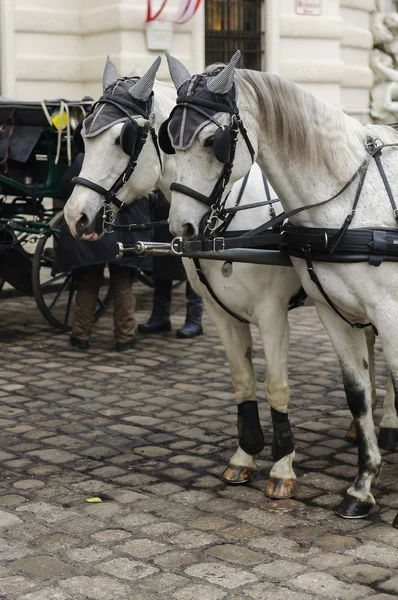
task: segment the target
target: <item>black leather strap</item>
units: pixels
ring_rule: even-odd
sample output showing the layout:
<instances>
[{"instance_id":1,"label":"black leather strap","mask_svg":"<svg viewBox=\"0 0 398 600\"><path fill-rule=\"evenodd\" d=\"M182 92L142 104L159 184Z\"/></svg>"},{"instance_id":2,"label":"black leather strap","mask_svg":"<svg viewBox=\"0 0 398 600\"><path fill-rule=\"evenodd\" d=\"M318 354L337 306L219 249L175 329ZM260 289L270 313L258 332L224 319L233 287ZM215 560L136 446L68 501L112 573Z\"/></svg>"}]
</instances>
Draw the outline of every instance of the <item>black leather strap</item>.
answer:
<instances>
[{"instance_id":1,"label":"black leather strap","mask_svg":"<svg viewBox=\"0 0 398 600\"><path fill-rule=\"evenodd\" d=\"M202 239L182 242L180 251L186 252L201 251L219 251L237 248L255 248L274 249L280 245L283 239L282 234L276 233L271 230L261 235L250 237L219 237Z\"/></svg>"},{"instance_id":2,"label":"black leather strap","mask_svg":"<svg viewBox=\"0 0 398 600\"><path fill-rule=\"evenodd\" d=\"M396 221L398 222L398 212L394 197L383 167L381 161L380 157L382 153L381 148L374 154L374 158L383 182L393 210Z\"/></svg>"},{"instance_id":3,"label":"black leather strap","mask_svg":"<svg viewBox=\"0 0 398 600\"><path fill-rule=\"evenodd\" d=\"M210 207L213 205L213 198L206 196L195 190L177 182L172 182L170 186L170 190L179 192L185 195L193 198L205 204Z\"/></svg>"},{"instance_id":4,"label":"black leather strap","mask_svg":"<svg viewBox=\"0 0 398 600\"><path fill-rule=\"evenodd\" d=\"M249 323L249 321L238 315L228 308L216 295L212 289L201 267L199 259L193 257L193 260L197 274L201 283L205 286L211 296L220 307L229 314L239 321L243 323Z\"/></svg>"},{"instance_id":5,"label":"black leather strap","mask_svg":"<svg viewBox=\"0 0 398 600\"><path fill-rule=\"evenodd\" d=\"M325 300L332 310L345 322L354 328L362 329L371 326L375 329L371 322L365 324L353 322L346 318L340 311L327 294L324 289L314 269L311 256L311 249L309 245L304 245L302 250L303 250L305 261L306 261L307 271L312 282L315 284ZM375 330L376 335L378 330Z\"/></svg>"},{"instance_id":6,"label":"black leather strap","mask_svg":"<svg viewBox=\"0 0 398 600\"><path fill-rule=\"evenodd\" d=\"M377 267L382 263L385 258L385 254L387 250L388 246L387 239L387 231L375 230L371 233L373 233L373 244L372 253L369 259L369 265Z\"/></svg>"}]
</instances>

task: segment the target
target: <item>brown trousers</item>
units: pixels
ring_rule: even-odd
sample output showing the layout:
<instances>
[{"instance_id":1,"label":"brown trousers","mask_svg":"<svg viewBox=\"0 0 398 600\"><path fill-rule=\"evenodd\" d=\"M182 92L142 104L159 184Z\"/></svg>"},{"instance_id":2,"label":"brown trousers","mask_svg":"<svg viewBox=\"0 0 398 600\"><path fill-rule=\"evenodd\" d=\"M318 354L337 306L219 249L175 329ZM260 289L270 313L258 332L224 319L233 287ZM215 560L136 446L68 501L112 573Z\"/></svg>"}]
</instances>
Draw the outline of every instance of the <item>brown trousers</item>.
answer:
<instances>
[{"instance_id":1,"label":"brown trousers","mask_svg":"<svg viewBox=\"0 0 398 600\"><path fill-rule=\"evenodd\" d=\"M132 291L132 285L134 280L135 270L131 268L109 263L110 283L113 293L113 300L114 310L113 314L114 324L114 335L117 342L126 342L132 339L136 332L135 307L136 301ZM99 291L104 279L104 264L99 264L78 268L78 288L76 293L72 323L72 336L84 340L88 340L92 330Z\"/></svg>"}]
</instances>

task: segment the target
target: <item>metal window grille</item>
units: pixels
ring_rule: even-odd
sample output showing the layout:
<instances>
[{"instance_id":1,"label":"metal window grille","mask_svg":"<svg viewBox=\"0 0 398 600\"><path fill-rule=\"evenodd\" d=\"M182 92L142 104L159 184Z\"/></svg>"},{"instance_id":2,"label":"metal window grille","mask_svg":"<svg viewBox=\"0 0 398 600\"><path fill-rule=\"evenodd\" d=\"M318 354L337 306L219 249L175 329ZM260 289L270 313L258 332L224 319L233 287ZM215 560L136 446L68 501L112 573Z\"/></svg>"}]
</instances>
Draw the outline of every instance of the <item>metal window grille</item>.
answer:
<instances>
[{"instance_id":1,"label":"metal window grille","mask_svg":"<svg viewBox=\"0 0 398 600\"><path fill-rule=\"evenodd\" d=\"M239 64L240 68L261 70L262 56L263 52L262 47L263 32L261 30L261 18L262 0L205 0L205 52L207 65L218 62L227 63L236 49L241 49L242 55Z\"/></svg>"}]
</instances>

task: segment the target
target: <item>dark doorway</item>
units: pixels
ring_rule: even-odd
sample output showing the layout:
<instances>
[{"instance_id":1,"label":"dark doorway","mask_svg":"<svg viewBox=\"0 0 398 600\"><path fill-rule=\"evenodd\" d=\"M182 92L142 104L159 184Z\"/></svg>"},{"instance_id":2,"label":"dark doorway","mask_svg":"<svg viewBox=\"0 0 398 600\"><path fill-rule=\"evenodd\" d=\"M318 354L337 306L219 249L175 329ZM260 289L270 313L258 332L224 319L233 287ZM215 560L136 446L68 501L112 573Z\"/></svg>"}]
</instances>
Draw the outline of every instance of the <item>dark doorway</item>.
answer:
<instances>
[{"instance_id":1,"label":"dark doorway","mask_svg":"<svg viewBox=\"0 0 398 600\"><path fill-rule=\"evenodd\" d=\"M242 55L239 64L240 68L261 70L262 66L263 46L263 38L261 13L263 0L205 0L205 55L206 65L218 62L226 63L237 49L241 49Z\"/></svg>"}]
</instances>

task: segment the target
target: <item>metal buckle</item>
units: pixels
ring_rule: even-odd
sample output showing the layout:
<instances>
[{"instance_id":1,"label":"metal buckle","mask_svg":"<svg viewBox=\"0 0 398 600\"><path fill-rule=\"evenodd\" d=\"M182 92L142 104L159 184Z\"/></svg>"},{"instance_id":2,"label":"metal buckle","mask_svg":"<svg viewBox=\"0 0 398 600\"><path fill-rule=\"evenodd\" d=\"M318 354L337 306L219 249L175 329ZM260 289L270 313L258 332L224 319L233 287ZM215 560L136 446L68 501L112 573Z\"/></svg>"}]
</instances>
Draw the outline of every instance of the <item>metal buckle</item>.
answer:
<instances>
[{"instance_id":1,"label":"metal buckle","mask_svg":"<svg viewBox=\"0 0 398 600\"><path fill-rule=\"evenodd\" d=\"M118 252L116 256L117 259L123 258L124 254L124 247L123 243L119 242L117 242Z\"/></svg>"},{"instance_id":2,"label":"metal buckle","mask_svg":"<svg viewBox=\"0 0 398 600\"><path fill-rule=\"evenodd\" d=\"M112 233L115 231L114 227L114 223L116 219L117 213L117 212L113 210L106 204L104 204L103 219L103 231L106 233Z\"/></svg>"},{"instance_id":3,"label":"metal buckle","mask_svg":"<svg viewBox=\"0 0 398 600\"><path fill-rule=\"evenodd\" d=\"M225 239L222 237L217 237L213 239L213 251L215 252L219 252L225 250Z\"/></svg>"},{"instance_id":4,"label":"metal buckle","mask_svg":"<svg viewBox=\"0 0 398 600\"><path fill-rule=\"evenodd\" d=\"M183 238L181 237L176 237L172 239L171 244L171 249L172 253L178 255L182 255L183 253Z\"/></svg>"}]
</instances>

